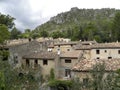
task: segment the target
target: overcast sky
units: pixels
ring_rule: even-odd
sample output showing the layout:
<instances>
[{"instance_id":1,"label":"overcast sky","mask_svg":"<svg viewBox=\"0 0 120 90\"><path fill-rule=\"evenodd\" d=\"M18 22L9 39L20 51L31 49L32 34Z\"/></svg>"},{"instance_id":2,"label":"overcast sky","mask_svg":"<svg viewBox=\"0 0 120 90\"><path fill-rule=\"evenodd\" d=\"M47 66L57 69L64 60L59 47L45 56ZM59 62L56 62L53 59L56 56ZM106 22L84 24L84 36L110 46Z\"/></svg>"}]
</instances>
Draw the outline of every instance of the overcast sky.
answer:
<instances>
[{"instance_id":1,"label":"overcast sky","mask_svg":"<svg viewBox=\"0 0 120 90\"><path fill-rule=\"evenodd\" d=\"M8 14L14 17L15 19L16 17L15 23L17 28L23 31L23 30L27 28L32 29L33 29L39 25L44 23L50 19L50 17L57 15L57 14L62 12L69 11L72 7L85 8L100 8L98 9L103 8L113 8L120 9L120 0L0 0L0 12L4 14Z\"/></svg>"}]
</instances>

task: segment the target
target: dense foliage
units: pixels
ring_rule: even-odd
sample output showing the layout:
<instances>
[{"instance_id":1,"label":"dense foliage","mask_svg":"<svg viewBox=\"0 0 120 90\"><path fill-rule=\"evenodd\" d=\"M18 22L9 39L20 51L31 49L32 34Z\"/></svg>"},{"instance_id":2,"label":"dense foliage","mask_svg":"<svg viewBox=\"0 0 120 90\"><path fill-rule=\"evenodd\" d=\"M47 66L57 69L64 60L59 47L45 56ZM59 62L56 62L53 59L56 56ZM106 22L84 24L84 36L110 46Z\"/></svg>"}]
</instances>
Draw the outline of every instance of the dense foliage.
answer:
<instances>
[{"instance_id":1,"label":"dense foliage","mask_svg":"<svg viewBox=\"0 0 120 90\"><path fill-rule=\"evenodd\" d=\"M110 9L109 8L103 9L84 9L72 8L70 11L59 14L57 16L53 17L47 22L37 27L33 32L33 34L36 33L40 33L42 31L46 31L50 34L48 35L51 36L54 38L63 37L67 38L71 38L73 40L94 40L94 39L99 42L108 42L115 41L119 40L120 36L117 32L119 32L119 19L120 15L119 14L115 14L120 12L120 10ZM115 35L116 34L118 35Z\"/></svg>"}]
</instances>

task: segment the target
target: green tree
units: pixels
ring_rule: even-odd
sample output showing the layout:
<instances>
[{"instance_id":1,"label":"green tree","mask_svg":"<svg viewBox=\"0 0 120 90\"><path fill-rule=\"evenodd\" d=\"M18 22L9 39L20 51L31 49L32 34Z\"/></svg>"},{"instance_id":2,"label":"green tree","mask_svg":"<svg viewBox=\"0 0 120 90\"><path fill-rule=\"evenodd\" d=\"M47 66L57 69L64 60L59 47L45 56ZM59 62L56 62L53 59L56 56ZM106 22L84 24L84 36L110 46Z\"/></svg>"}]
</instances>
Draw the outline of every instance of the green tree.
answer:
<instances>
[{"instance_id":1,"label":"green tree","mask_svg":"<svg viewBox=\"0 0 120 90\"><path fill-rule=\"evenodd\" d=\"M54 70L53 67L50 71L50 80L54 80L55 78Z\"/></svg>"},{"instance_id":2,"label":"green tree","mask_svg":"<svg viewBox=\"0 0 120 90\"><path fill-rule=\"evenodd\" d=\"M14 26L14 22L12 22L16 19L14 18L9 15L5 15L0 13L0 24L2 24L8 27L8 28L12 28Z\"/></svg>"},{"instance_id":3,"label":"green tree","mask_svg":"<svg viewBox=\"0 0 120 90\"><path fill-rule=\"evenodd\" d=\"M40 36L43 37L48 37L48 35L49 35L47 31L43 30L40 31Z\"/></svg>"},{"instance_id":4,"label":"green tree","mask_svg":"<svg viewBox=\"0 0 120 90\"><path fill-rule=\"evenodd\" d=\"M4 73L2 72L0 72L0 90L5 90L5 82Z\"/></svg>"},{"instance_id":5,"label":"green tree","mask_svg":"<svg viewBox=\"0 0 120 90\"><path fill-rule=\"evenodd\" d=\"M83 32L83 38L86 40L94 40L94 36L96 33L96 29L93 23L91 21L86 27L84 31Z\"/></svg>"},{"instance_id":6,"label":"green tree","mask_svg":"<svg viewBox=\"0 0 120 90\"><path fill-rule=\"evenodd\" d=\"M7 27L4 25L0 24L0 43L2 43L6 40L9 39L10 35L10 32L9 32Z\"/></svg>"},{"instance_id":7,"label":"green tree","mask_svg":"<svg viewBox=\"0 0 120 90\"><path fill-rule=\"evenodd\" d=\"M116 13L116 14L113 21L112 32L113 41L118 41L116 40L120 41L120 32L119 34L120 30L120 12Z\"/></svg>"},{"instance_id":8,"label":"green tree","mask_svg":"<svg viewBox=\"0 0 120 90\"><path fill-rule=\"evenodd\" d=\"M25 29L25 32L21 34L21 36L19 37L24 38L31 38L31 30L29 29Z\"/></svg>"},{"instance_id":9,"label":"green tree","mask_svg":"<svg viewBox=\"0 0 120 90\"><path fill-rule=\"evenodd\" d=\"M59 38L64 36L62 32L58 31L53 31L55 32L52 32L50 36L54 38Z\"/></svg>"},{"instance_id":10,"label":"green tree","mask_svg":"<svg viewBox=\"0 0 120 90\"><path fill-rule=\"evenodd\" d=\"M11 31L10 34L11 32L10 37L12 39L18 39L22 33L23 32L19 31L15 26Z\"/></svg>"}]
</instances>

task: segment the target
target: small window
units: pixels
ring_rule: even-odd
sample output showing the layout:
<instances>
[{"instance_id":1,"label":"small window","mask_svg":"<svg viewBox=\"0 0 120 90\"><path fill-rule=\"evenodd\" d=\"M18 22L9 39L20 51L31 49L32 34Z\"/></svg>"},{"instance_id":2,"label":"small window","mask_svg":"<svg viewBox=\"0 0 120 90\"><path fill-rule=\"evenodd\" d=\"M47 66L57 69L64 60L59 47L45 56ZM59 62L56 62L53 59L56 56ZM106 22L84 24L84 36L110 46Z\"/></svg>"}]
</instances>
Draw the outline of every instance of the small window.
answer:
<instances>
[{"instance_id":1,"label":"small window","mask_svg":"<svg viewBox=\"0 0 120 90\"><path fill-rule=\"evenodd\" d=\"M120 54L120 50L118 50L118 54Z\"/></svg>"},{"instance_id":2,"label":"small window","mask_svg":"<svg viewBox=\"0 0 120 90\"><path fill-rule=\"evenodd\" d=\"M108 57L108 59L112 59L112 57Z\"/></svg>"},{"instance_id":3,"label":"small window","mask_svg":"<svg viewBox=\"0 0 120 90\"><path fill-rule=\"evenodd\" d=\"M48 65L48 60L43 60L43 65Z\"/></svg>"},{"instance_id":4,"label":"small window","mask_svg":"<svg viewBox=\"0 0 120 90\"><path fill-rule=\"evenodd\" d=\"M96 54L100 54L100 50L96 50Z\"/></svg>"},{"instance_id":5,"label":"small window","mask_svg":"<svg viewBox=\"0 0 120 90\"><path fill-rule=\"evenodd\" d=\"M107 50L103 51L106 53L107 53Z\"/></svg>"},{"instance_id":6,"label":"small window","mask_svg":"<svg viewBox=\"0 0 120 90\"><path fill-rule=\"evenodd\" d=\"M71 63L71 60L69 59L65 59L65 63Z\"/></svg>"},{"instance_id":7,"label":"small window","mask_svg":"<svg viewBox=\"0 0 120 90\"><path fill-rule=\"evenodd\" d=\"M29 59L26 59L26 66L30 66L30 64Z\"/></svg>"},{"instance_id":8,"label":"small window","mask_svg":"<svg viewBox=\"0 0 120 90\"><path fill-rule=\"evenodd\" d=\"M38 64L38 60L36 58L35 60L35 64Z\"/></svg>"},{"instance_id":9,"label":"small window","mask_svg":"<svg viewBox=\"0 0 120 90\"><path fill-rule=\"evenodd\" d=\"M69 69L65 69L65 76L67 77L71 77L71 70Z\"/></svg>"},{"instance_id":10,"label":"small window","mask_svg":"<svg viewBox=\"0 0 120 90\"><path fill-rule=\"evenodd\" d=\"M95 58L98 59L100 59L100 57Z\"/></svg>"},{"instance_id":11,"label":"small window","mask_svg":"<svg viewBox=\"0 0 120 90\"><path fill-rule=\"evenodd\" d=\"M70 49L67 49L67 51L70 51Z\"/></svg>"}]
</instances>

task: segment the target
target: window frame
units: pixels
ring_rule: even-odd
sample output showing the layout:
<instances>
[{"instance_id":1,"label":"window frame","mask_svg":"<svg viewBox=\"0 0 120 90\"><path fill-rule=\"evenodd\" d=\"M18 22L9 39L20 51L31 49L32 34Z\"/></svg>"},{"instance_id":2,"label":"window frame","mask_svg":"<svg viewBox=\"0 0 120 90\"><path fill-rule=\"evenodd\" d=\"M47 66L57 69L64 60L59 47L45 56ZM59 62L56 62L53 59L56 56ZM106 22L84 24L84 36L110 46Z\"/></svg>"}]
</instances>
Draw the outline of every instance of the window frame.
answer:
<instances>
[{"instance_id":1,"label":"window frame","mask_svg":"<svg viewBox=\"0 0 120 90\"><path fill-rule=\"evenodd\" d=\"M48 65L48 60L47 59L43 59L43 65Z\"/></svg>"},{"instance_id":2,"label":"window frame","mask_svg":"<svg viewBox=\"0 0 120 90\"><path fill-rule=\"evenodd\" d=\"M65 63L72 63L72 60L70 59L65 59Z\"/></svg>"}]
</instances>

